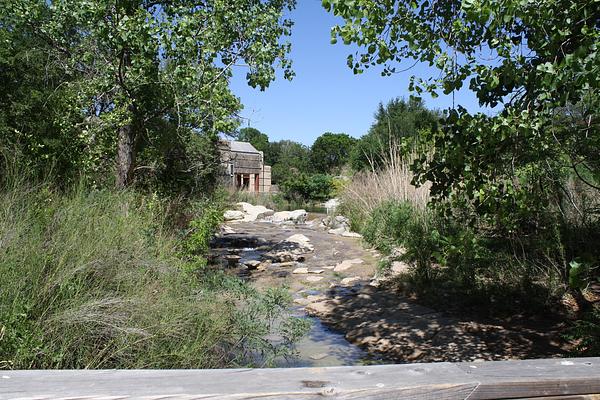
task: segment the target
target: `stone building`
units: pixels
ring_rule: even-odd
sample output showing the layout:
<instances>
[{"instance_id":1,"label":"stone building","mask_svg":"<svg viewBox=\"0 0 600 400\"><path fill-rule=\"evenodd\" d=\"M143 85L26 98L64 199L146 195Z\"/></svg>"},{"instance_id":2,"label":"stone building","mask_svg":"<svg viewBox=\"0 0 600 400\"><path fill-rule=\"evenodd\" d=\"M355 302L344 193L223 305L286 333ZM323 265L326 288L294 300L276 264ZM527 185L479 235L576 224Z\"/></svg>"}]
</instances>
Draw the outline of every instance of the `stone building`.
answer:
<instances>
[{"instance_id":1,"label":"stone building","mask_svg":"<svg viewBox=\"0 0 600 400\"><path fill-rule=\"evenodd\" d=\"M231 141L224 141L221 142L220 150L221 154L221 162L224 168L224 180L226 184L240 190L258 193L267 193L271 191L271 167L264 165L264 158L263 153L257 150L249 142Z\"/></svg>"}]
</instances>

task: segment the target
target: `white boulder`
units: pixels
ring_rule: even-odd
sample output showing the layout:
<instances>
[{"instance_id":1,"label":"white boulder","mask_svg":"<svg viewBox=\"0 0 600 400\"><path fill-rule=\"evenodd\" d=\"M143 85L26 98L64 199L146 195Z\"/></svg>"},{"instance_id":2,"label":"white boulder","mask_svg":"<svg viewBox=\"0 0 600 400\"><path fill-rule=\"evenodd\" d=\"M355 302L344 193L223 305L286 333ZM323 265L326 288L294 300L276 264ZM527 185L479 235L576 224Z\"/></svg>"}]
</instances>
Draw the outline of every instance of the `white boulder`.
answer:
<instances>
[{"instance_id":1,"label":"white boulder","mask_svg":"<svg viewBox=\"0 0 600 400\"><path fill-rule=\"evenodd\" d=\"M246 222L250 222L265 218L274 214L274 211L263 206L259 205L255 206L249 203L244 202L240 202L235 205L245 214L243 220Z\"/></svg>"},{"instance_id":2,"label":"white boulder","mask_svg":"<svg viewBox=\"0 0 600 400\"><path fill-rule=\"evenodd\" d=\"M225 211L223 216L225 221L243 220L245 216L244 212L236 210L229 210Z\"/></svg>"},{"instance_id":3,"label":"white boulder","mask_svg":"<svg viewBox=\"0 0 600 400\"><path fill-rule=\"evenodd\" d=\"M272 214L272 222L276 223L293 222L294 224L298 224L305 223L308 215L306 211L302 209L298 210L290 211L283 211Z\"/></svg>"}]
</instances>

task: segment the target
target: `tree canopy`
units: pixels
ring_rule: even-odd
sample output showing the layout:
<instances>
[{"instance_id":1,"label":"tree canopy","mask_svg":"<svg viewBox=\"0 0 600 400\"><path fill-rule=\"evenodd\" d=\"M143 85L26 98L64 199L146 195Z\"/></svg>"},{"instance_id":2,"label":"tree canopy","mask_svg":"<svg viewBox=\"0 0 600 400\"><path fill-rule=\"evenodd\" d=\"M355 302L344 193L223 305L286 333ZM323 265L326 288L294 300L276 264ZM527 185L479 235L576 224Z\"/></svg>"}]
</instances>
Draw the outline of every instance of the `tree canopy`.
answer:
<instances>
[{"instance_id":1,"label":"tree canopy","mask_svg":"<svg viewBox=\"0 0 600 400\"><path fill-rule=\"evenodd\" d=\"M310 160L312 168L317 172L326 174L333 173L339 173L341 168L348 162L350 154L357 140L344 133L335 133L327 132L317 138L311 148Z\"/></svg>"},{"instance_id":2,"label":"tree canopy","mask_svg":"<svg viewBox=\"0 0 600 400\"><path fill-rule=\"evenodd\" d=\"M252 144L256 149L265 153L265 162L269 163L266 160L267 157L266 154L269 150L269 145L270 145L268 136L255 128L250 127L247 127L240 129L240 130L237 136L238 141L248 142Z\"/></svg>"},{"instance_id":3,"label":"tree canopy","mask_svg":"<svg viewBox=\"0 0 600 400\"><path fill-rule=\"evenodd\" d=\"M412 96L408 101L400 98L391 99L387 104L380 103L374 116L374 121L367 134L360 138L353 150L351 156L351 162L353 169L358 170L368 169L381 167L390 156L390 147L403 152L402 146L410 150L420 140L418 135L438 130L440 116L438 112L427 109L423 101Z\"/></svg>"},{"instance_id":4,"label":"tree canopy","mask_svg":"<svg viewBox=\"0 0 600 400\"><path fill-rule=\"evenodd\" d=\"M324 7L343 19L344 23L332 29L332 42L340 38L347 44L358 44L361 50L348 58L348 64L357 74L374 65L383 65L383 75L390 75L400 70L404 62L422 62L440 69L439 77L413 78L410 86L417 94L426 91L435 96L441 91L448 95L467 85L474 92L482 106L501 108L493 114L473 113L460 106L450 109L444 121L442 130L431 135L435 150L434 158L423 158L416 169L421 179L432 182L432 195L438 199L459 194L477 208L481 214L500 216L504 224L515 218L514 208L531 211L545 206L549 193L545 190L562 174L574 174L594 188L600 188L600 132L598 122L600 75L600 9L598 1L545 0L536 2L516 0L471 0L440 2L419 2L356 0L323 1Z\"/></svg>"},{"instance_id":5,"label":"tree canopy","mask_svg":"<svg viewBox=\"0 0 600 400\"><path fill-rule=\"evenodd\" d=\"M282 17L284 11L295 6L294 0L212 0L200 2L189 1L101 0L97 1L69 0L54 2L34 0L6 0L0 10L0 37L7 46L0 51L0 81L14 87L15 96L0 104L0 129L11 136L11 142L36 157L59 160L66 152L80 170L96 172L111 169L116 158L116 183L120 188L129 185L135 177L146 174L155 178L166 172L173 179L175 171L206 172L217 162L215 143L219 132L233 132L239 123L235 115L242 105L228 88L234 65L245 64L247 83L264 90L274 78L276 68L281 68L286 78L292 78L291 62L286 58L291 45L282 38L291 34L291 21ZM44 123L28 123L39 115L48 116ZM198 152L199 140L207 147ZM32 98L21 93L39 93Z\"/></svg>"}]
</instances>

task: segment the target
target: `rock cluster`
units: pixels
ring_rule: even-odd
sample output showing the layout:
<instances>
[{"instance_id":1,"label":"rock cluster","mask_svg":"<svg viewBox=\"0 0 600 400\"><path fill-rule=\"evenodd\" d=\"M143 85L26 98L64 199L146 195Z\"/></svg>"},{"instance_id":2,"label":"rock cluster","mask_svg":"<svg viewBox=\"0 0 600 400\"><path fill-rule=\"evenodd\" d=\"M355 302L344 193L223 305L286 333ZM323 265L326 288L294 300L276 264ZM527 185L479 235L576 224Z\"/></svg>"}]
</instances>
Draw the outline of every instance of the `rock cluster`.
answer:
<instances>
[{"instance_id":1,"label":"rock cluster","mask_svg":"<svg viewBox=\"0 0 600 400\"><path fill-rule=\"evenodd\" d=\"M305 223L308 215L306 211L302 209L291 211L285 211L277 212L272 215L271 221L275 223L285 223L300 224Z\"/></svg>"},{"instance_id":2,"label":"rock cluster","mask_svg":"<svg viewBox=\"0 0 600 400\"><path fill-rule=\"evenodd\" d=\"M341 236L348 237L363 237L359 234L351 231L350 220L346 217L339 215L335 216L329 216L324 219L322 223L324 228L328 230L328 233Z\"/></svg>"},{"instance_id":3,"label":"rock cluster","mask_svg":"<svg viewBox=\"0 0 600 400\"><path fill-rule=\"evenodd\" d=\"M305 223L308 215L306 211L302 209L291 211L286 211L276 212L263 206L258 205L256 206L246 202L240 202L236 204L237 210L226 210L223 216L225 221L232 221L251 222L259 220L269 221L274 223L291 224L301 224Z\"/></svg>"},{"instance_id":4,"label":"rock cluster","mask_svg":"<svg viewBox=\"0 0 600 400\"><path fill-rule=\"evenodd\" d=\"M300 262L304 260L304 254L314 251L314 247L306 236L301 234L295 234L286 239L281 241L274 246L271 251L270 251L264 255L274 263L280 263L293 261Z\"/></svg>"}]
</instances>

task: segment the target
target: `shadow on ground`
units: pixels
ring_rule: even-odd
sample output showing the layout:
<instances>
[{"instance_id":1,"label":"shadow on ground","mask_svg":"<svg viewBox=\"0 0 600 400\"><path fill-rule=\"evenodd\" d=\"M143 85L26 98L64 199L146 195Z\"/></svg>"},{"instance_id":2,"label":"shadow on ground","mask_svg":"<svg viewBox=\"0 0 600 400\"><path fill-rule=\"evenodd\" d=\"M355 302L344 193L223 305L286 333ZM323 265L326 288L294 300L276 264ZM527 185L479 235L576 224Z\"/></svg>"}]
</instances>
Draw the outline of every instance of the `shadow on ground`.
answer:
<instances>
[{"instance_id":1,"label":"shadow on ground","mask_svg":"<svg viewBox=\"0 0 600 400\"><path fill-rule=\"evenodd\" d=\"M346 339L364 348L369 352L383 354L385 358L395 362L469 361L559 357L565 353L560 335L562 325L546 326L544 331L521 325L514 326L493 321L474 318L458 318L417 304L397 294L367 285L349 290L342 288L333 288L329 294L331 299L307 306L307 310L312 314L320 317L323 322L337 330L346 332Z\"/></svg>"}]
</instances>

